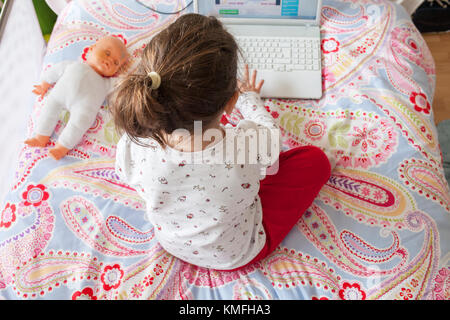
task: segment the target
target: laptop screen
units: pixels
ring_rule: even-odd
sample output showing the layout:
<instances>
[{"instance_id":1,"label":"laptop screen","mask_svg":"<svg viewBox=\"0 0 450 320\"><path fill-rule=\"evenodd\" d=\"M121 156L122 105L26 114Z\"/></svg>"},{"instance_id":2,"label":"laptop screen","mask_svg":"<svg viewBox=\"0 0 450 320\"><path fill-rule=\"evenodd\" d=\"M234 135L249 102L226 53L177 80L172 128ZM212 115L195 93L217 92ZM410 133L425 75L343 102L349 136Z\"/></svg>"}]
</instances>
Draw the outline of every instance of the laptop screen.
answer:
<instances>
[{"instance_id":1,"label":"laptop screen","mask_svg":"<svg viewBox=\"0 0 450 320\"><path fill-rule=\"evenodd\" d=\"M198 12L203 15L210 16L215 16L221 18L263 18L286 19L316 20L318 0L198 0Z\"/></svg>"}]
</instances>

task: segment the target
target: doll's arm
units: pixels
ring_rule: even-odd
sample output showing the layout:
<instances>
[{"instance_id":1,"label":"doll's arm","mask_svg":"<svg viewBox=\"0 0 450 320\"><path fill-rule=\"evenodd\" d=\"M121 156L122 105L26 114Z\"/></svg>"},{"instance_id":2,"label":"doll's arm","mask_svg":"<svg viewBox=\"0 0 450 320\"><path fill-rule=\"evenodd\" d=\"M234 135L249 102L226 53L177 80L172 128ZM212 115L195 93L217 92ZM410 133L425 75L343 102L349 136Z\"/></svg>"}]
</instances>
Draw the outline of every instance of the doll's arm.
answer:
<instances>
[{"instance_id":1,"label":"doll's arm","mask_svg":"<svg viewBox=\"0 0 450 320\"><path fill-rule=\"evenodd\" d=\"M34 89L32 92L41 97L42 97L46 94L48 90L51 86L52 85L44 81L39 85L34 85Z\"/></svg>"},{"instance_id":2,"label":"doll's arm","mask_svg":"<svg viewBox=\"0 0 450 320\"><path fill-rule=\"evenodd\" d=\"M32 92L41 97L45 97L44 96L47 92L51 86L51 83L55 83L63 74L67 66L73 62L71 61L63 61L65 62L58 63L54 65L42 73L41 78L41 84L37 85L34 85L34 89Z\"/></svg>"},{"instance_id":3,"label":"doll's arm","mask_svg":"<svg viewBox=\"0 0 450 320\"><path fill-rule=\"evenodd\" d=\"M48 69L42 73L41 78L41 82L45 82L49 84L57 82L59 78L63 75L65 70L67 66L73 63L73 61L64 61L53 65Z\"/></svg>"}]
</instances>

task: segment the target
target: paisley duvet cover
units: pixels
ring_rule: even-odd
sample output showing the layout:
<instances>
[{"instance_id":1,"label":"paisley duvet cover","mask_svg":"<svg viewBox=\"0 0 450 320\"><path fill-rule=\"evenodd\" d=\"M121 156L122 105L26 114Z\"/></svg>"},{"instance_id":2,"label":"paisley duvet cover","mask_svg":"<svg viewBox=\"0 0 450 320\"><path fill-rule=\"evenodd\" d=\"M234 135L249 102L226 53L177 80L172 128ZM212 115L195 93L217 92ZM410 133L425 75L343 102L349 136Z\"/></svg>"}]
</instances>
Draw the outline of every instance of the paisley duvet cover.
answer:
<instances>
[{"instance_id":1,"label":"paisley duvet cover","mask_svg":"<svg viewBox=\"0 0 450 320\"><path fill-rule=\"evenodd\" d=\"M23 147L10 191L0 208L0 297L6 299L369 299L450 299L450 191L443 173L441 155L431 106L435 87L435 66L427 46L402 7L384 0L344 1L324 0L321 15L321 41L324 95L320 100L266 99L265 106L282 127L283 149L310 144L331 150L338 162L336 169L312 205L275 252L261 262L237 272L219 272L190 265L166 253L154 237L153 226L146 218L143 200L114 173L115 144L118 140L106 102L81 143L58 163L48 156L48 149ZM150 38L176 19L177 15L160 15L131 0L77 0L70 3L60 15L49 43L43 69L63 60L79 58L84 49L105 34L122 35L134 62ZM187 4L184 0L145 1L163 11L176 11ZM28 125L30 136L43 101L37 98ZM68 119L63 114L55 133L55 138ZM237 110L227 121L235 123L240 116Z\"/></svg>"}]
</instances>

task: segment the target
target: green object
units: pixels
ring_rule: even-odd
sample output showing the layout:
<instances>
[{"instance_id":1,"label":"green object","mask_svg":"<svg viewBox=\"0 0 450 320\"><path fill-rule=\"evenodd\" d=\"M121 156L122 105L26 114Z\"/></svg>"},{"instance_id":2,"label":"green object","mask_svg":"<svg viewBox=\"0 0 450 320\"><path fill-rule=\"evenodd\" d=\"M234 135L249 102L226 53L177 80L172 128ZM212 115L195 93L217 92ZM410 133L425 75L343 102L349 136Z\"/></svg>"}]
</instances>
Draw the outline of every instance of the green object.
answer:
<instances>
[{"instance_id":1,"label":"green object","mask_svg":"<svg viewBox=\"0 0 450 320\"><path fill-rule=\"evenodd\" d=\"M239 14L239 10L235 9L220 9L219 12L219 14L224 15L235 15Z\"/></svg>"},{"instance_id":2,"label":"green object","mask_svg":"<svg viewBox=\"0 0 450 320\"><path fill-rule=\"evenodd\" d=\"M57 15L52 11L45 1L46 0L33 0L33 4L35 8L37 16L44 38L45 38L47 42L53 29L55 23L57 19Z\"/></svg>"}]
</instances>

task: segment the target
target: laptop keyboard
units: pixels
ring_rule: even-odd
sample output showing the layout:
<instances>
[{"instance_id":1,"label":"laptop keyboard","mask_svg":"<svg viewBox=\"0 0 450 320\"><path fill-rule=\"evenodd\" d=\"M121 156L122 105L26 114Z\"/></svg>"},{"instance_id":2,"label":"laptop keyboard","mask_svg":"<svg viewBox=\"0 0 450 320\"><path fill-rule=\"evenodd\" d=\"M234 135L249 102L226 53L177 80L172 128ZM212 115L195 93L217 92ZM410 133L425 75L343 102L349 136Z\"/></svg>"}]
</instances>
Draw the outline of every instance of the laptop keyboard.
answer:
<instances>
[{"instance_id":1,"label":"laptop keyboard","mask_svg":"<svg viewBox=\"0 0 450 320\"><path fill-rule=\"evenodd\" d=\"M321 61L320 48L320 40L316 40L297 38L247 37L236 37L237 41L243 52L246 61L250 69L265 70L282 71L286 72L308 70L319 70Z\"/></svg>"}]
</instances>

